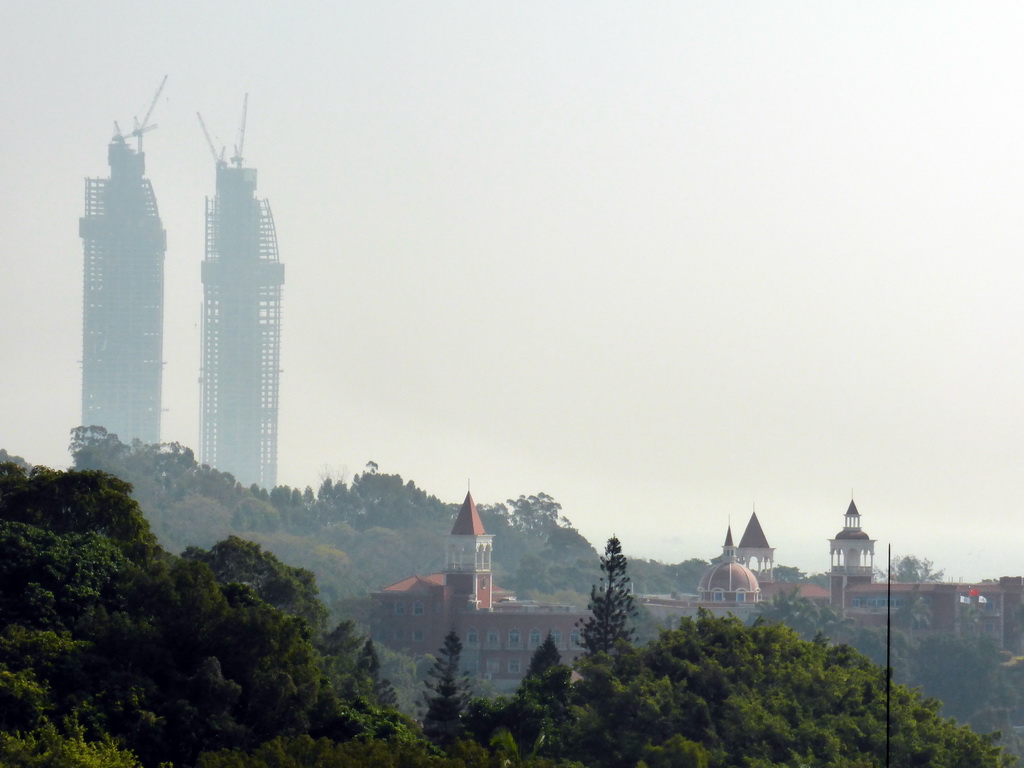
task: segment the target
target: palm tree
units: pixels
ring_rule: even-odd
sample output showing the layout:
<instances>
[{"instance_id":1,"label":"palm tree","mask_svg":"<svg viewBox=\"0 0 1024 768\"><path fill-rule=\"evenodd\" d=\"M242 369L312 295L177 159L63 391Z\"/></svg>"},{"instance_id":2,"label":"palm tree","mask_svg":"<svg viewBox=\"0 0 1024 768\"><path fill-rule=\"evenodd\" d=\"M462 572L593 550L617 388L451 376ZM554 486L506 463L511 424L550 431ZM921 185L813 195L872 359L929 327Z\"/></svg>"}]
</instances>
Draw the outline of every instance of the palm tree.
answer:
<instances>
[{"instance_id":1,"label":"palm tree","mask_svg":"<svg viewBox=\"0 0 1024 768\"><path fill-rule=\"evenodd\" d=\"M928 602L920 595L913 595L898 608L894 615L899 626L907 630L918 630L928 628L931 624L931 608Z\"/></svg>"}]
</instances>

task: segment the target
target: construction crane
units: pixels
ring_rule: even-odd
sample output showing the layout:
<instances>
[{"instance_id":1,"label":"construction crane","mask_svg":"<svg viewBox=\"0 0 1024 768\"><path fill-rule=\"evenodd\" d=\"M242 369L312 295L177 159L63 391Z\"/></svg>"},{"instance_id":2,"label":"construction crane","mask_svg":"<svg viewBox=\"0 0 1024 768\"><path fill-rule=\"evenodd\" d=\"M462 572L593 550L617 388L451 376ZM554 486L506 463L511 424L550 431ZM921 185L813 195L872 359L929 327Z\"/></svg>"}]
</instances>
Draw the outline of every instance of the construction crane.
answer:
<instances>
[{"instance_id":1,"label":"construction crane","mask_svg":"<svg viewBox=\"0 0 1024 768\"><path fill-rule=\"evenodd\" d=\"M149 125L149 121L158 100L164 88L167 78L166 74L155 94L143 121L140 123L137 118L134 118L134 128L130 135L132 137L136 137L138 141L137 146L137 152L141 155L143 147L143 134L156 128L157 124Z\"/></svg>"},{"instance_id":2,"label":"construction crane","mask_svg":"<svg viewBox=\"0 0 1024 768\"><path fill-rule=\"evenodd\" d=\"M218 154L214 145L201 114L197 111L197 116L209 148L218 168L226 165L224 158L225 150L223 146L218 156Z\"/></svg>"},{"instance_id":3,"label":"construction crane","mask_svg":"<svg viewBox=\"0 0 1024 768\"><path fill-rule=\"evenodd\" d=\"M241 168L243 161L243 151L244 145L247 114L247 109L248 93L246 93L243 102L243 108L241 122L236 143L234 149L234 155L230 160L236 167Z\"/></svg>"}]
</instances>

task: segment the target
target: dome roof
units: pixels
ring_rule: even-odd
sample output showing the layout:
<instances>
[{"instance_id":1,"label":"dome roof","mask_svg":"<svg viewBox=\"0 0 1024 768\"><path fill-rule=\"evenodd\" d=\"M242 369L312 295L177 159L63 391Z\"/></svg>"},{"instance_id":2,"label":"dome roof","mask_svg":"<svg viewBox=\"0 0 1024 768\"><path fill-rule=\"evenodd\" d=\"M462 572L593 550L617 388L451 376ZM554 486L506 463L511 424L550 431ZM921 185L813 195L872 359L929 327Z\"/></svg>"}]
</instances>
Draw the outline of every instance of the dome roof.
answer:
<instances>
[{"instance_id":1,"label":"dome roof","mask_svg":"<svg viewBox=\"0 0 1024 768\"><path fill-rule=\"evenodd\" d=\"M760 589L757 577L750 569L735 561L726 561L711 565L705 572L700 580L699 591L703 593L719 590L726 592L736 592L741 590L747 592L756 592Z\"/></svg>"},{"instance_id":2,"label":"dome roof","mask_svg":"<svg viewBox=\"0 0 1024 768\"><path fill-rule=\"evenodd\" d=\"M861 530L854 530L844 529L835 536L835 539L840 540L852 540L850 539L859 540L869 540L869 535L865 532Z\"/></svg>"}]
</instances>

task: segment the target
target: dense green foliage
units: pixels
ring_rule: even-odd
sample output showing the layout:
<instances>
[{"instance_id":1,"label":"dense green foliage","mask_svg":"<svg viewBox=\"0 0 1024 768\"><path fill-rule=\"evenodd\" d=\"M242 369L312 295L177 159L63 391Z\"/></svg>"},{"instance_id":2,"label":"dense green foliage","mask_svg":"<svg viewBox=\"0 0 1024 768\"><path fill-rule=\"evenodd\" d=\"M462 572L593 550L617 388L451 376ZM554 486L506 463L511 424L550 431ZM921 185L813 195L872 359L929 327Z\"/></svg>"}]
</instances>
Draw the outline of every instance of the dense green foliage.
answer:
<instances>
[{"instance_id":1,"label":"dense green foliage","mask_svg":"<svg viewBox=\"0 0 1024 768\"><path fill-rule=\"evenodd\" d=\"M13 464L0 465L0 713L0 722L11 737L1 745L8 754L23 753L43 766L52 755L108 749L110 738L120 739L148 766L166 760L188 765L204 750L231 747L250 748L268 738L309 733L348 737L363 733L390 735L414 741L421 737L396 713L385 713L372 702L372 685L349 645L337 642L338 628L319 641L315 622L325 614L315 597L315 585L300 571L290 569L245 543L228 541L210 553L194 552L192 558L176 558L160 550L125 482L96 471L58 473L41 467L27 472ZM246 554L247 569L226 569L222 583L204 560L223 566L226 549ZM295 591L279 590L276 581L290 574L301 583ZM274 576L248 584L229 579L259 573L260 568ZM264 599L282 595L294 597L276 608ZM80 747L84 738L98 746Z\"/></svg>"},{"instance_id":2,"label":"dense green foliage","mask_svg":"<svg viewBox=\"0 0 1024 768\"><path fill-rule=\"evenodd\" d=\"M467 708L458 671L458 637L451 635L438 659L434 690L446 707L426 717L446 751L433 746L415 724L379 703L386 690L377 651L348 621L331 625L318 599L316 579L254 543L230 538L176 557L159 547L125 482L97 470L61 472L6 463L0 474L0 766L154 768L164 763L205 768L376 766L439 768L614 766L829 766L839 768L881 765L884 740L884 673L850 647L805 641L779 623L745 627L739 621L702 615L642 646L619 642L614 655L597 652L577 664L576 673L552 659L539 663L512 697L470 701ZM894 764L904 766L993 768L1007 764L990 740L937 716L938 705L899 685L893 693ZM623 575L615 546L606 551L606 575L619 583ZM981 653L967 674L985 676L990 657ZM935 661L964 649L935 644ZM471 740L449 741L464 726ZM964 691L970 680L952 681Z\"/></svg>"},{"instance_id":3,"label":"dense green foliage","mask_svg":"<svg viewBox=\"0 0 1024 768\"><path fill-rule=\"evenodd\" d=\"M956 635L930 632L929 612L923 600L907 600L892 616L891 663L895 680L942 702L942 713L972 726L981 732L1002 731L1008 744L1019 752L1018 740L1011 736L1012 725L1021 721L1024 687L1018 665L1009 653L1000 650L992 637L974 628ZM835 642L847 642L880 667L887 663L885 628L855 627L830 606L819 606L806 599L797 598L795 592L778 596L759 606L759 620L785 624L807 640L820 636Z\"/></svg>"},{"instance_id":4,"label":"dense green foliage","mask_svg":"<svg viewBox=\"0 0 1024 768\"><path fill-rule=\"evenodd\" d=\"M847 766L884 764L885 706L885 673L849 647L800 640L793 631L780 625L744 626L739 620L714 618L706 614L693 621L687 620L646 647L632 647L615 656L595 655L580 663L582 679L575 691L574 720L565 728L564 747L589 766L620 766L648 760L654 750L687 750L692 756L689 764L698 765L705 756L711 766ZM1000 766L999 752L989 740L939 718L937 702L930 702L900 685L893 690L893 764L901 766Z\"/></svg>"},{"instance_id":5,"label":"dense green foliage","mask_svg":"<svg viewBox=\"0 0 1024 768\"><path fill-rule=\"evenodd\" d=\"M229 474L198 464L192 451L176 443L148 445L137 442L126 445L100 427L80 427L73 430L70 448L76 470L101 470L126 480L163 547L176 553L192 546L206 549L232 535L255 542L287 563L315 573L323 600L336 617L351 613L351 601L414 573L433 572L459 505L443 503L398 475L382 473L373 462L350 480L325 477L317 489L243 487ZM593 548L561 513L561 506L547 494L540 493L497 504L477 506L487 531L495 535L494 565L498 582L526 596L574 587L585 594L594 577ZM536 579L538 560L546 564L566 563L573 576L559 572Z\"/></svg>"},{"instance_id":6,"label":"dense green foliage","mask_svg":"<svg viewBox=\"0 0 1024 768\"><path fill-rule=\"evenodd\" d=\"M558 649L551 632L548 632L544 640L535 651L531 659L526 675L528 677L537 677L542 675L549 669L561 664L561 655Z\"/></svg>"}]
</instances>

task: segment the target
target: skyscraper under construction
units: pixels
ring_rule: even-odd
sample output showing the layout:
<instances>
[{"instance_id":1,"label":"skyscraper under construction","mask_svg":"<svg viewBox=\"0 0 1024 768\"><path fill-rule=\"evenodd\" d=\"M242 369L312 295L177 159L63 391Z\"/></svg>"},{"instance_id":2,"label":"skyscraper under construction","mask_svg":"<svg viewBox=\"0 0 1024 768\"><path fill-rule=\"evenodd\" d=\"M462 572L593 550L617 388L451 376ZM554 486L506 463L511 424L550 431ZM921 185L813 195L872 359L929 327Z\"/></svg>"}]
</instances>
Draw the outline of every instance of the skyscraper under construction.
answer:
<instances>
[{"instance_id":1,"label":"skyscraper under construction","mask_svg":"<svg viewBox=\"0 0 1024 768\"><path fill-rule=\"evenodd\" d=\"M206 255L201 269L204 292L201 392L201 453L203 462L234 475L241 482L270 488L276 483L278 399L280 364L280 306L285 267L279 262L274 222L267 200L255 198L257 170L244 167L241 153L244 130L244 123L231 165L216 158L216 196L206 201Z\"/></svg>"},{"instance_id":2,"label":"skyscraper under construction","mask_svg":"<svg viewBox=\"0 0 1024 768\"><path fill-rule=\"evenodd\" d=\"M125 442L138 439L148 443L160 442L162 370L163 275L166 238L151 183L145 176L145 160L141 138L147 128L146 121L131 134L139 139L138 151L131 148L118 130L108 147L109 179L90 178L85 181L85 216L80 219L79 231L84 243L83 349L82 366L82 424L102 426Z\"/></svg>"}]
</instances>

